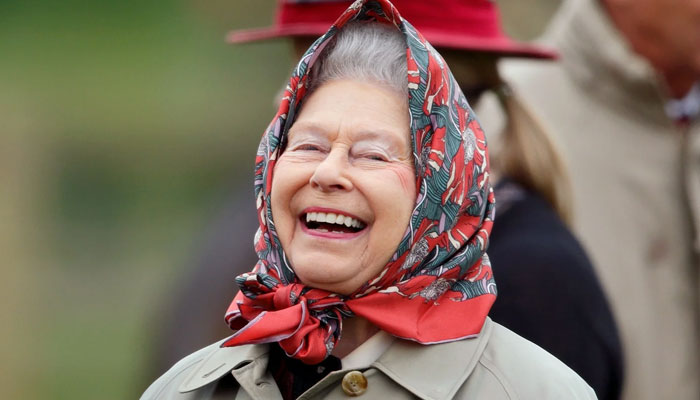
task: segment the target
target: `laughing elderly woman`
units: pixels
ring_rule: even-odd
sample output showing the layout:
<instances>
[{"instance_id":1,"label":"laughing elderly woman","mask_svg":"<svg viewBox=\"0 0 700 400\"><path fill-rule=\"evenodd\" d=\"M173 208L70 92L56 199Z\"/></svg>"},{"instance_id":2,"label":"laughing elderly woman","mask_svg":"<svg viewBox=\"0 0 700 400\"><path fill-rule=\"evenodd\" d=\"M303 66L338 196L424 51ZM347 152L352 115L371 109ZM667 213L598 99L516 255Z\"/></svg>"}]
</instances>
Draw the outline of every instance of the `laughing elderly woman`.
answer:
<instances>
[{"instance_id":1,"label":"laughing elderly woman","mask_svg":"<svg viewBox=\"0 0 700 400\"><path fill-rule=\"evenodd\" d=\"M494 201L489 181L488 154L483 132L441 57L387 0L355 2L307 52L293 73L279 110L261 141L256 161L255 180L260 229L254 243L260 259L252 272L236 278L241 290L229 308L225 319L236 332L230 337L186 357L155 382L143 395L144 399L234 398L239 399L327 399L361 395L369 399L401 398L448 399L595 399L593 391L574 372L543 350L493 322L486 316L497 294L486 250L493 219Z\"/></svg>"}]
</instances>

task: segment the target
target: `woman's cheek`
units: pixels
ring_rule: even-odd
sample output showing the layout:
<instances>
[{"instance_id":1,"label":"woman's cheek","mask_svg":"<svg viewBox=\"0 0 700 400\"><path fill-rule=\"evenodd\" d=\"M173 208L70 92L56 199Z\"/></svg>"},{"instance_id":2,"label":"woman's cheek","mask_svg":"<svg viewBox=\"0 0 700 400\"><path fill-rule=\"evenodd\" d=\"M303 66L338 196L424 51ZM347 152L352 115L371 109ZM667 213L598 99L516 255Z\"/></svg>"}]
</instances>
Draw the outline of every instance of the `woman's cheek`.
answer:
<instances>
[{"instance_id":1,"label":"woman's cheek","mask_svg":"<svg viewBox=\"0 0 700 400\"><path fill-rule=\"evenodd\" d=\"M386 169L386 171L392 174L392 178L399 182L400 185L404 194L411 197L411 201L415 196L415 185L414 183L415 179L413 169L413 167L402 164L390 164Z\"/></svg>"},{"instance_id":2,"label":"woman's cheek","mask_svg":"<svg viewBox=\"0 0 700 400\"><path fill-rule=\"evenodd\" d=\"M367 177L371 176L376 179L376 184L387 189L393 187L387 183L397 182L403 193L411 197L411 201L415 196L415 175L413 166L399 162L384 162L368 161L366 162L356 162L354 166L360 168Z\"/></svg>"}]
</instances>

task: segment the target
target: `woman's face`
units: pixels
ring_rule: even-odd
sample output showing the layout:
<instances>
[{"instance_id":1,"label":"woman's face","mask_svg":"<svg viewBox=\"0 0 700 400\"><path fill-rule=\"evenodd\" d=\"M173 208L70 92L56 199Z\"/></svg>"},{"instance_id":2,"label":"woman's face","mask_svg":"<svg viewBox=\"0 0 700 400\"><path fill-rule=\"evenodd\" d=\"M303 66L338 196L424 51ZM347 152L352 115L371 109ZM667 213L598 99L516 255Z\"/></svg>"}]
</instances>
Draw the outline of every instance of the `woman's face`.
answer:
<instances>
[{"instance_id":1,"label":"woman's face","mask_svg":"<svg viewBox=\"0 0 700 400\"><path fill-rule=\"evenodd\" d=\"M393 91L358 81L336 80L324 84L308 97L288 135L288 144L275 166L271 195L271 205L277 233L289 261L299 279L306 285L342 294L350 294L379 273L395 251L406 230L415 200L415 178L409 134L409 119L406 98Z\"/></svg>"}]
</instances>

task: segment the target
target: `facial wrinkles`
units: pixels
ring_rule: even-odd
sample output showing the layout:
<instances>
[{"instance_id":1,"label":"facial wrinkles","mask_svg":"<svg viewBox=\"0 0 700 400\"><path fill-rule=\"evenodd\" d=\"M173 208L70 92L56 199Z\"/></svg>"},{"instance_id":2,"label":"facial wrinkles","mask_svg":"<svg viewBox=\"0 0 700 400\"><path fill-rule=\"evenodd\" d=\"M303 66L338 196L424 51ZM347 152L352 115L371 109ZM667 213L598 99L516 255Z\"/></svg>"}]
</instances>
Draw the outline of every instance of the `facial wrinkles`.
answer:
<instances>
[{"instance_id":1,"label":"facial wrinkles","mask_svg":"<svg viewBox=\"0 0 700 400\"><path fill-rule=\"evenodd\" d=\"M399 141L397 134L380 130L374 131L351 127L344 131L342 125L336 129L325 129L312 123L303 122L291 129L287 150L304 159L326 157L331 153L335 154L339 152L346 156L351 165L360 167L364 169L375 169L386 168L387 164L399 163L412 168L412 163L408 143Z\"/></svg>"},{"instance_id":2,"label":"facial wrinkles","mask_svg":"<svg viewBox=\"0 0 700 400\"><path fill-rule=\"evenodd\" d=\"M331 157L335 161L365 171L379 171L391 173L399 183L404 194L414 196L411 189L414 185L415 171L411 157L408 129L405 133L405 141L400 140L397 134L381 129L366 129L362 127L352 126L345 128L341 119L335 127L325 127L318 125L312 121L301 121L293 126L289 133L289 143L287 148L295 160L301 162L306 162L312 159L322 163ZM365 248L360 257L362 263L370 263L371 253L367 242ZM362 185L355 187L362 192Z\"/></svg>"},{"instance_id":3,"label":"facial wrinkles","mask_svg":"<svg viewBox=\"0 0 700 400\"><path fill-rule=\"evenodd\" d=\"M405 149L401 149L394 143L388 143L381 140L382 139L361 141L352 146L354 154L352 158L354 165L358 165L368 169L381 169L393 173L400 184L404 193L407 194L411 193L411 188L414 184L412 180L415 175L415 170L410 155L407 143L402 146ZM383 161L379 161L372 158L377 155L383 155Z\"/></svg>"},{"instance_id":4,"label":"facial wrinkles","mask_svg":"<svg viewBox=\"0 0 700 400\"><path fill-rule=\"evenodd\" d=\"M390 131L380 128L367 128L360 126L355 126L350 131L350 135L355 147L359 152L366 151L370 151L373 149L383 151L389 156L393 157L393 161L407 158L409 151L408 141L409 133L407 129L403 134L398 131Z\"/></svg>"},{"instance_id":5,"label":"facial wrinkles","mask_svg":"<svg viewBox=\"0 0 700 400\"><path fill-rule=\"evenodd\" d=\"M324 127L314 121L300 121L291 128L290 133L289 149L308 149L304 151L294 151L294 158L300 162L314 161L323 162L328 158L332 158L334 162L339 162L341 166L345 164L363 171L381 171L392 174L394 178L389 178L384 175L385 179L394 179L399 182L403 194L413 196L414 187L415 170L411 156L409 141L409 132L406 128L405 136L379 128L370 129L357 124L352 124L348 127L344 126L342 118L332 127ZM362 191L362 185L358 185L357 189Z\"/></svg>"},{"instance_id":6,"label":"facial wrinkles","mask_svg":"<svg viewBox=\"0 0 700 400\"><path fill-rule=\"evenodd\" d=\"M326 135L316 127L312 125L307 127L308 124L299 124L299 127L295 124L290 130L288 137L288 143L285 150L295 150L300 146L314 145L319 147L324 150L328 150L331 143Z\"/></svg>"},{"instance_id":7,"label":"facial wrinkles","mask_svg":"<svg viewBox=\"0 0 700 400\"><path fill-rule=\"evenodd\" d=\"M387 166L388 170L395 174L401 185L404 194L410 194L415 182L410 178L414 178L414 168L411 166L409 167L400 163L399 165L391 165ZM405 173L408 171L409 173Z\"/></svg>"}]
</instances>

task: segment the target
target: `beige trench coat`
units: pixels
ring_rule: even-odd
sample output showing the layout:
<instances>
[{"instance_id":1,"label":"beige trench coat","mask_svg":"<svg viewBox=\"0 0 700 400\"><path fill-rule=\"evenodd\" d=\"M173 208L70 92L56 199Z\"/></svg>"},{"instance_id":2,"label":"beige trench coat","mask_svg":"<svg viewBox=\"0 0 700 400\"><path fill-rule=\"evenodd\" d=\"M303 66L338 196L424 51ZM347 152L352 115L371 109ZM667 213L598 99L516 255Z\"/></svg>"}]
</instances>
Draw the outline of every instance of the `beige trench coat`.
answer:
<instances>
[{"instance_id":1,"label":"beige trench coat","mask_svg":"<svg viewBox=\"0 0 700 400\"><path fill-rule=\"evenodd\" d=\"M700 400L700 316L699 277L700 263L700 117L684 128L676 125L665 115L663 91L650 65L630 50L601 8L599 0L572 0L565 3L546 33L545 41L560 49L561 62L510 60L501 64L501 72L517 93L554 135L569 165L574 187L575 230L592 258L619 325L625 358L626 373L623 398L629 400ZM484 109L477 112L487 132L496 124Z\"/></svg>"},{"instance_id":2,"label":"beige trench coat","mask_svg":"<svg viewBox=\"0 0 700 400\"><path fill-rule=\"evenodd\" d=\"M424 346L416 343L393 338L388 346L376 360L353 369L361 372L367 379L367 391L359 398L366 399L526 399L551 400L572 399L596 399L593 390L573 371L542 349L487 318L479 337L448 343ZM183 359L149 387L141 400L172 399L188 400L195 399L282 399L274 380L267 371L268 345L251 345L222 349L219 341ZM334 371L303 394L299 399L349 399L341 387L341 383L348 370Z\"/></svg>"}]
</instances>

